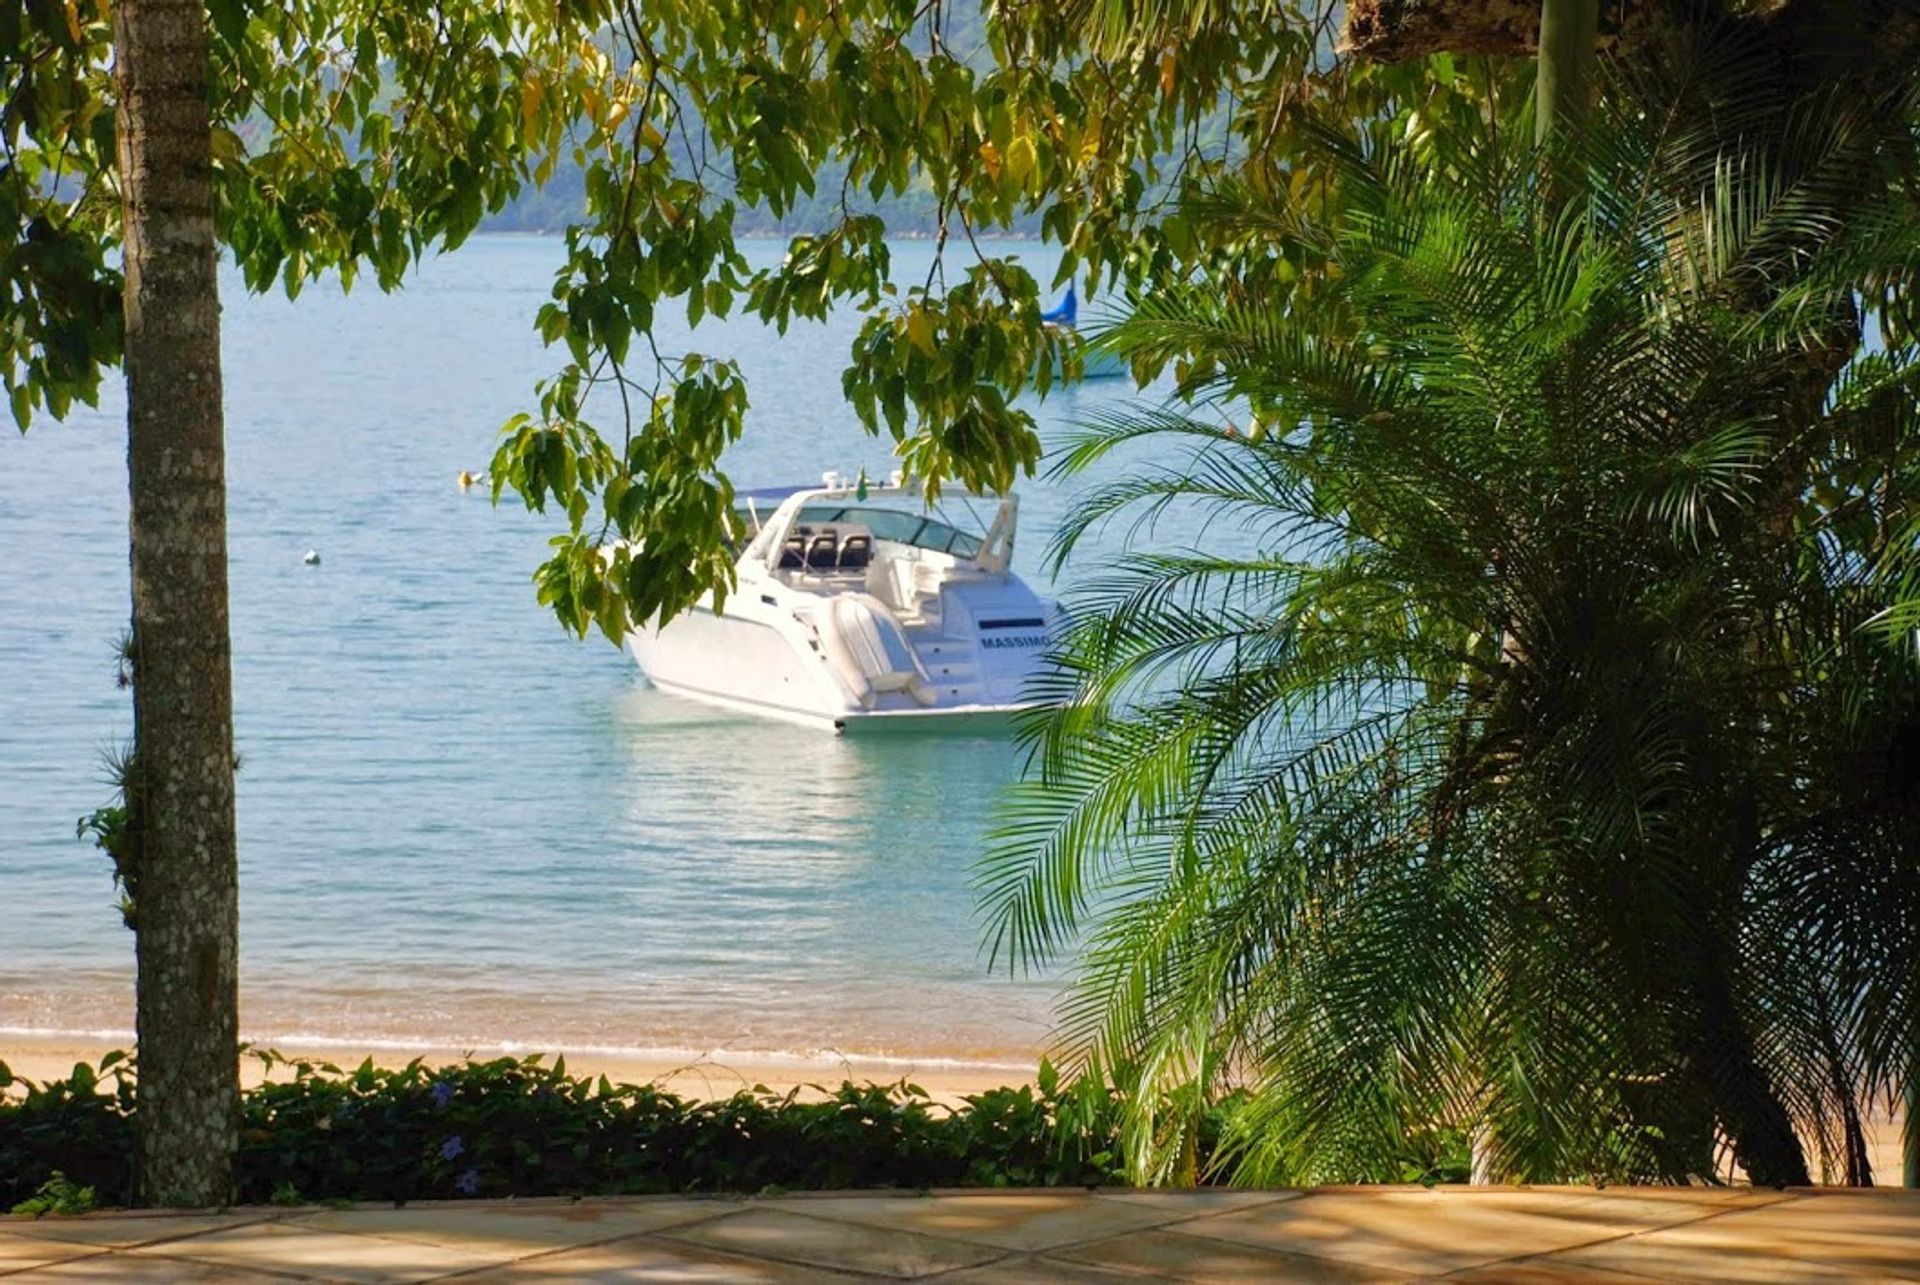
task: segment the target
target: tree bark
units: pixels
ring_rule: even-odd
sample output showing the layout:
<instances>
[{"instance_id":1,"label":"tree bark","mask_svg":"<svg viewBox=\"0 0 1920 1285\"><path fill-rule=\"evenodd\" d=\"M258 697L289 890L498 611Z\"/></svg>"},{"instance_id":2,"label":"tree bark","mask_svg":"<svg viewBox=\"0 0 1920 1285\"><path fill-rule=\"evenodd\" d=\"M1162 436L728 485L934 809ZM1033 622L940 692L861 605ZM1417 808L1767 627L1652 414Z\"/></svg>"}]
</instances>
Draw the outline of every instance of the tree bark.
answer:
<instances>
[{"instance_id":1,"label":"tree bark","mask_svg":"<svg viewBox=\"0 0 1920 1285\"><path fill-rule=\"evenodd\" d=\"M1559 130L1566 130L1570 140L1577 140L1584 129L1590 109L1598 23L1598 0L1545 0L1540 12L1538 67L1536 83L1536 142L1545 145Z\"/></svg>"},{"instance_id":2,"label":"tree bark","mask_svg":"<svg viewBox=\"0 0 1920 1285\"><path fill-rule=\"evenodd\" d=\"M208 31L199 0L118 0L113 9L119 162L123 206L135 753L137 780L139 898L136 907L139 1180L143 1202L172 1206L217 1206L230 1201L239 1111L237 1040L237 902L222 395L208 92Z\"/></svg>"},{"instance_id":3,"label":"tree bark","mask_svg":"<svg viewBox=\"0 0 1920 1285\"><path fill-rule=\"evenodd\" d=\"M1705 1098L1711 1102L1720 1129L1754 1185L1780 1188L1812 1185L1810 1169L1794 1124L1761 1060L1754 1039L1734 993L1732 932L1726 916L1700 915L1696 931L1679 962L1685 978L1692 1018L1681 1038Z\"/></svg>"}]
</instances>

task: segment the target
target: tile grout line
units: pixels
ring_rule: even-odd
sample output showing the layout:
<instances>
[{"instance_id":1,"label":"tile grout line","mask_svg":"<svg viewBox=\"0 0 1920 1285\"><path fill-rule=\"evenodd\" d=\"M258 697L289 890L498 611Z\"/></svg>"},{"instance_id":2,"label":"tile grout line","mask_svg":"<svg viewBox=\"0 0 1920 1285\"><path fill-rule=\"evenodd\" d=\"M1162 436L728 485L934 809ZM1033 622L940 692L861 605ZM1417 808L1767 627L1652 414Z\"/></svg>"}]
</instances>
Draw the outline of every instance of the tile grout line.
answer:
<instances>
[{"instance_id":1,"label":"tile grout line","mask_svg":"<svg viewBox=\"0 0 1920 1285\"><path fill-rule=\"evenodd\" d=\"M511 1255L499 1262L485 1265L459 1268L423 1279L434 1281L457 1279L500 1270L554 1256L587 1249L603 1248L630 1240L646 1239L663 1231L701 1226L727 1218L738 1212L737 1207L666 1227L625 1232L608 1237L555 1246L516 1256ZM407 1241L374 1233L364 1233L370 1238L395 1243L422 1245L427 1242Z\"/></svg>"},{"instance_id":2,"label":"tile grout line","mask_svg":"<svg viewBox=\"0 0 1920 1285\"><path fill-rule=\"evenodd\" d=\"M124 1246L113 1247L113 1253L166 1245L184 1244L220 1233L279 1222L284 1216L274 1212L256 1216L241 1216L240 1220L225 1226L161 1237L150 1241L140 1241Z\"/></svg>"},{"instance_id":3,"label":"tile grout line","mask_svg":"<svg viewBox=\"0 0 1920 1285\"><path fill-rule=\"evenodd\" d=\"M864 1280L886 1280L923 1279L940 1273L924 1273L918 1277L904 1277L895 1274L784 1256L762 1250L742 1250L678 1240L669 1234L673 1229L662 1229L655 1233L645 1233L635 1238L652 1242L663 1248L678 1251L690 1249L726 1257L836 1273ZM1003 1254L983 1262L945 1270L962 1271L985 1266L1008 1255Z\"/></svg>"},{"instance_id":4,"label":"tile grout line","mask_svg":"<svg viewBox=\"0 0 1920 1285\"><path fill-rule=\"evenodd\" d=\"M871 1231L900 1232L973 1248L999 1252L1002 1256L1023 1254L1046 1255L1143 1232L1160 1230L1222 1214L1269 1207L1274 1204L1305 1198L1290 1192L1234 1210L1218 1210L1205 1213L1170 1213L1164 1221L1145 1223L1136 1227L1029 1249L1011 1248L938 1232L899 1228L880 1223L863 1222L850 1217L830 1214L801 1214L791 1207L776 1210L842 1226L849 1226ZM1090 1205L1096 1198L1095 1189L1065 1189L1082 1193ZM973 1199L972 1195L956 1196L928 1196L911 1199ZM980 1195L992 1195L991 1189L982 1189Z\"/></svg>"},{"instance_id":5,"label":"tile grout line","mask_svg":"<svg viewBox=\"0 0 1920 1285\"><path fill-rule=\"evenodd\" d=\"M0 1279L36 1271L42 1271L72 1263L109 1256L114 1252L110 1249L96 1247L94 1252L77 1254L67 1258L26 1264L21 1266L0 1268Z\"/></svg>"},{"instance_id":6,"label":"tile grout line","mask_svg":"<svg viewBox=\"0 0 1920 1285\"><path fill-rule=\"evenodd\" d=\"M246 1265L230 1269L269 1280L308 1282L338 1281L340 1279L313 1275L284 1266L262 1267L255 1265ZM141 1254L130 1261L146 1263L174 1264L184 1268L203 1268L207 1267L228 1268L227 1264L212 1263L207 1260L190 1258L163 1253ZM118 1251L109 1251L107 1258L129 1258L128 1254ZM66 1267L68 1263L57 1263L50 1266L56 1270Z\"/></svg>"},{"instance_id":7,"label":"tile grout line","mask_svg":"<svg viewBox=\"0 0 1920 1285\"><path fill-rule=\"evenodd\" d=\"M1557 1256L1624 1242L1642 1236L1682 1227L1692 1227L1737 1213L1755 1212L1761 1209L1780 1207L1802 1200L1804 1196L1786 1193L1781 1199L1758 1206L1719 1208L1697 1217L1653 1227L1638 1228L1538 1253L1516 1255L1453 1269L1442 1274L1442 1278L1456 1276L1465 1272L1536 1261L1549 1261ZM1628 1275L1640 1275L1627 1269L1608 1269L1619 1270ZM1663 1278L1646 1277L1651 1281Z\"/></svg>"},{"instance_id":8,"label":"tile grout line","mask_svg":"<svg viewBox=\"0 0 1920 1285\"><path fill-rule=\"evenodd\" d=\"M1037 1255L1050 1255L1101 1244L1109 1241L1150 1232L1166 1232L1185 1235L1192 1240L1217 1240L1221 1243L1231 1244L1235 1242L1199 1236L1178 1231L1183 1226L1218 1216L1268 1208L1281 1203L1292 1203L1306 1197L1288 1194L1241 1207L1236 1210L1215 1210L1207 1213L1177 1214L1170 1216L1166 1221L1144 1224L1140 1226L1103 1235L1062 1242L1042 1249L1014 1252L1027 1252Z\"/></svg>"},{"instance_id":9,"label":"tile grout line","mask_svg":"<svg viewBox=\"0 0 1920 1285\"><path fill-rule=\"evenodd\" d=\"M1000 1256L1029 1252L1033 1253L1052 1252L1051 1250L1019 1250L939 1232L895 1227L879 1223L863 1222L850 1217L827 1214L804 1213L792 1208L775 1208L767 1203L758 1207L778 1213L784 1213L835 1226L921 1237L949 1245L955 1245L971 1249L991 1251ZM658 1234L667 1235L678 1228L661 1228ZM778 1196L768 1200L784 1199ZM928 1197L935 1200L943 1197Z\"/></svg>"},{"instance_id":10,"label":"tile grout line","mask_svg":"<svg viewBox=\"0 0 1920 1285\"><path fill-rule=\"evenodd\" d=\"M872 1223L826 1213L802 1213L793 1207L775 1208L769 1203L761 1207L830 1224L872 1232L907 1234L972 1249L992 1252L995 1256L978 1263L947 1268L910 1279L937 1279L984 1268L1022 1256L1043 1257L1136 1234L1163 1230L1218 1214L1263 1208L1305 1197L1289 1191L1235 1210L1172 1214L1164 1221L1146 1223L1127 1229L1034 1248L1013 1248L941 1233ZM1118 1269L1117 1274L1145 1280L1178 1279L1156 1274ZM791 1265L819 1268L818 1263L769 1256L769 1260ZM1096 1199L1096 1189L1074 1189L1091 1205ZM900 1199L972 1199L971 1194L955 1196L904 1197ZM668 1239L681 1227L670 1227L648 1234ZM856 1273L884 1279L903 1279L885 1274ZM992 1191L984 1189L978 1195L990 1196ZM832 1268L853 1273L857 1269Z\"/></svg>"},{"instance_id":11,"label":"tile grout line","mask_svg":"<svg viewBox=\"0 0 1920 1285\"><path fill-rule=\"evenodd\" d=\"M1388 1273L1398 1280L1409 1281L1436 1279L1445 1274L1422 1273L1324 1253L1302 1246L1284 1248L1255 1244L1175 1229L1169 1233L1199 1245L1221 1246L1275 1257L1305 1259L1313 1263Z\"/></svg>"},{"instance_id":12,"label":"tile grout line","mask_svg":"<svg viewBox=\"0 0 1920 1285\"><path fill-rule=\"evenodd\" d=\"M1009 1263L1021 1255L1025 1251L1013 1250L1005 1250L995 1257L976 1264L951 1267L905 1279L926 1280L936 1280L953 1277L960 1274ZM981 1248L998 1248L987 1246L977 1246ZM904 1279L898 1277L893 1277L889 1279Z\"/></svg>"}]
</instances>

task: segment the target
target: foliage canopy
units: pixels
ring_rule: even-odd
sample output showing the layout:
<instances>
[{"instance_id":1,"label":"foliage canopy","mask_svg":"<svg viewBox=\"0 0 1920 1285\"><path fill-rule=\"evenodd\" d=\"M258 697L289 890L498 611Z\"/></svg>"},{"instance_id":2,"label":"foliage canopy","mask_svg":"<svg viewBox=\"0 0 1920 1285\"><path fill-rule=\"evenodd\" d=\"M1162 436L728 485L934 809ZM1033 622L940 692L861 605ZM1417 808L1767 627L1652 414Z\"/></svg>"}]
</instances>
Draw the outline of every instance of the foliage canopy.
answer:
<instances>
[{"instance_id":1,"label":"foliage canopy","mask_svg":"<svg viewBox=\"0 0 1920 1285\"><path fill-rule=\"evenodd\" d=\"M670 307L697 321L743 309L781 328L846 304L867 315L845 372L851 403L866 427L891 438L906 469L928 482L1004 488L1039 458L1031 414L1014 397L1079 367L1070 340L1040 325L1039 285L1016 258L979 255L903 288L889 282L884 223L858 210L859 201L930 190L943 245L1029 217L1066 250L1060 276L1137 282L1153 265L1205 257L1203 226L1172 217L1169 194L1234 151L1288 152L1288 112L1322 70L1333 6L1203 6L1191 15L1153 5L1000 3L962 14L941 3L669 0L640 8L625 0L394 5L367 0L218 0L213 4L214 156L220 235L251 288L297 291L329 271L349 285L363 272L391 290L423 255L459 246L484 215L550 178L562 158L584 173L584 211L566 232L567 258L534 324L562 361L529 410L510 419L493 467L493 484L568 520L537 583L567 626L613 637L728 583L721 539L733 492L718 463L744 428L749 392L726 355L660 352L653 340L655 314ZM18 424L96 398L101 370L119 359L118 222L106 0L1 5L0 291L11 323L0 337L0 377ZM779 215L816 192L820 173L838 177L840 218L822 233L795 238L779 267L752 271L736 245L736 214L751 206ZM608 561L596 549L615 535L627 543ZM1409 87L1415 71L1367 73Z\"/></svg>"},{"instance_id":2,"label":"foliage canopy","mask_svg":"<svg viewBox=\"0 0 1920 1285\"><path fill-rule=\"evenodd\" d=\"M1202 514L1200 547L1136 552L1081 593L1035 733L1035 780L1018 793L982 882L1005 958L1034 961L1090 934L1068 1038L1131 1088L1130 1155L1138 1178L1179 1174L1194 1117L1143 1104L1208 1103L1228 1084L1256 1085L1219 1153L1243 1180L1377 1181L1395 1141L1445 1123L1480 1137L1493 1172L1532 1182L1711 1177L1717 1131L1757 1182L1806 1182L1803 1135L1830 1173L1865 1176L1858 1102L1909 1083L1920 1041L1920 676L1900 602L1920 518L1919 352L1907 312L1920 246L1911 200L1916 82L1784 93L1769 51L1710 28L1680 33L1613 69L1583 142L1536 154L1522 105L1493 81L1434 94L1406 121L1328 113L1309 133L1323 187L1309 195L1220 182L1204 195L1206 218L1242 229L1249 258L1299 265L1289 295L1187 276L1163 276L1102 342L1135 360L1184 360L1194 410L1130 411L1092 428L1062 463L1070 473L1120 451L1146 456L1069 519L1059 554L1100 522ZM1862 343L1863 306L1881 341Z\"/></svg>"}]
</instances>

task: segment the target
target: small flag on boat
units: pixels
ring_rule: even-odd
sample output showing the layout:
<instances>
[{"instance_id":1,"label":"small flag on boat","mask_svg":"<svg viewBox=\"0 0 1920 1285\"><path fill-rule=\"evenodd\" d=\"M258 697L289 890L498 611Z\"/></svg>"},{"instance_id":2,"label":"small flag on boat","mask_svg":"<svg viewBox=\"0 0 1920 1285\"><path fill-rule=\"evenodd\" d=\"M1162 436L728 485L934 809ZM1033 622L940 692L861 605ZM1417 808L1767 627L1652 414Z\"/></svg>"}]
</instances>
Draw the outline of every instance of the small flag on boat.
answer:
<instances>
[{"instance_id":1,"label":"small flag on boat","mask_svg":"<svg viewBox=\"0 0 1920 1285\"><path fill-rule=\"evenodd\" d=\"M856 490L856 499L862 501L868 500L868 479L863 467L860 472Z\"/></svg>"}]
</instances>

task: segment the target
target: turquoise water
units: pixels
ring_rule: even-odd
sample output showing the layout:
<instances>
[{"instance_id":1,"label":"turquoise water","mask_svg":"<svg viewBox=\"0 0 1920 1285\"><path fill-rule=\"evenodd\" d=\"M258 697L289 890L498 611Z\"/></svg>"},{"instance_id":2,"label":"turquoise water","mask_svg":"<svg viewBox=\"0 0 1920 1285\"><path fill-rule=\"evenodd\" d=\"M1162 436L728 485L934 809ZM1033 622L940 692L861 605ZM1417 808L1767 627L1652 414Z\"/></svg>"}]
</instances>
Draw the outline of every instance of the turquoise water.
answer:
<instances>
[{"instance_id":1,"label":"turquoise water","mask_svg":"<svg viewBox=\"0 0 1920 1285\"><path fill-rule=\"evenodd\" d=\"M498 425L557 364L529 329L560 257L551 240L497 237L428 265L401 294L312 288L297 304L225 288L232 597L243 904L243 1028L254 1038L862 1055L1024 1062L1046 1041L1054 984L988 974L968 882L995 793L1016 770L1004 743L907 739L866 743L710 712L648 690L631 659L600 640L572 641L535 602L529 582L550 523L455 486L458 471L485 467ZM107 799L102 758L130 726L112 655L128 610L123 406L115 385L98 411L0 438L0 1037L23 1030L119 1034L131 1029L131 935L120 926L105 858L74 839L74 819ZM823 468L887 470L888 455L844 410L838 383L855 318L777 335L753 322L708 323L672 345L741 359L752 389L749 435L730 462L738 485L811 481ZM1025 488L1017 567L1033 578L1066 494L1039 482ZM1050 432L1126 393L1112 383L1054 396L1040 410ZM902 278L925 277L927 246L896 247Z\"/></svg>"}]
</instances>

